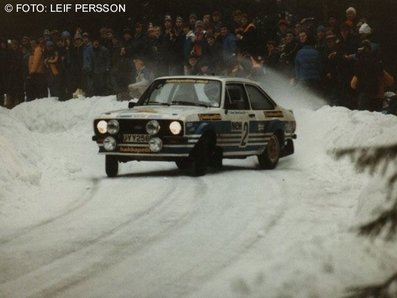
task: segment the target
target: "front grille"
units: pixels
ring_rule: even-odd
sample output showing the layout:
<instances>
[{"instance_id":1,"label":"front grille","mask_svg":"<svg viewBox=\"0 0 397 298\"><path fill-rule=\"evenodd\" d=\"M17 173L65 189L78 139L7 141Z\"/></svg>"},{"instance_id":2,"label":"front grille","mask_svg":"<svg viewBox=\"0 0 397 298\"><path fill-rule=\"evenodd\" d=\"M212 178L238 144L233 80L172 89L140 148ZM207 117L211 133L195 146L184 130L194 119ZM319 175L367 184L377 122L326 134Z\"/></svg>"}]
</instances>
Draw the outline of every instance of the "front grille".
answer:
<instances>
[{"instance_id":1,"label":"front grille","mask_svg":"<svg viewBox=\"0 0 397 298\"><path fill-rule=\"evenodd\" d=\"M146 129L146 125L148 121L149 120L128 120L122 119L124 120L119 120L120 126L120 133L124 133L141 134L147 134ZM160 123L161 127L162 129L162 125Z\"/></svg>"},{"instance_id":2,"label":"front grille","mask_svg":"<svg viewBox=\"0 0 397 298\"><path fill-rule=\"evenodd\" d=\"M143 120L133 120L121 119L119 120L118 120L120 124L120 132L121 134L125 133L138 134L147 134L146 129L146 124L153 119ZM160 130L158 134L160 136L172 136L174 135L170 132L169 127L170 123L175 120L157 120L160 124ZM183 135L183 129L182 129L181 133L178 135ZM183 127L183 123L181 123L182 127Z\"/></svg>"}]
</instances>

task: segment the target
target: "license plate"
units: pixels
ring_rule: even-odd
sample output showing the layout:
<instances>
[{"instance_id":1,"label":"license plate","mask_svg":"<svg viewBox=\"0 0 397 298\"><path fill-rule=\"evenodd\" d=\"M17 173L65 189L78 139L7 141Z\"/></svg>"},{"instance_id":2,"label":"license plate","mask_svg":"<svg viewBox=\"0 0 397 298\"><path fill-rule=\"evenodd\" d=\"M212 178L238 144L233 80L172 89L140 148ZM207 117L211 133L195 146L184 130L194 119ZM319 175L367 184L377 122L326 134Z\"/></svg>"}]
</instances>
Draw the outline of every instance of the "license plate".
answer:
<instances>
[{"instance_id":1,"label":"license plate","mask_svg":"<svg viewBox=\"0 0 397 298\"><path fill-rule=\"evenodd\" d=\"M123 137L123 143L148 143L150 138L150 135L140 134L124 134Z\"/></svg>"}]
</instances>

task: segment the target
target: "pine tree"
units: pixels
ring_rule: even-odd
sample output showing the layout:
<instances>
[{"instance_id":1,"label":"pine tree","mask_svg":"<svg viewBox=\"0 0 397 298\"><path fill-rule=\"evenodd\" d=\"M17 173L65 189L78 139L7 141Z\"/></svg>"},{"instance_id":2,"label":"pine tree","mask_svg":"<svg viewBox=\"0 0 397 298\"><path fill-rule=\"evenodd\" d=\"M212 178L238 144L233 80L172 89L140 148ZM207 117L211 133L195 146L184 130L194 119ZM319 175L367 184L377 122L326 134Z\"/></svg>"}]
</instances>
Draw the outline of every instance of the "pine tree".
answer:
<instances>
[{"instance_id":1,"label":"pine tree","mask_svg":"<svg viewBox=\"0 0 397 298\"><path fill-rule=\"evenodd\" d=\"M372 175L378 173L386 179L387 191L387 200L392 202L391 207L381 213L375 218L368 222L358 227L358 231L359 235L375 238L385 234L385 240L390 241L396 240L397 228L397 144L387 146L341 149L336 151L335 156L339 159L346 156L350 158L358 171L367 171ZM345 298L397 298L397 272L396 272L384 282L379 284L356 287L348 289L348 292Z\"/></svg>"}]
</instances>

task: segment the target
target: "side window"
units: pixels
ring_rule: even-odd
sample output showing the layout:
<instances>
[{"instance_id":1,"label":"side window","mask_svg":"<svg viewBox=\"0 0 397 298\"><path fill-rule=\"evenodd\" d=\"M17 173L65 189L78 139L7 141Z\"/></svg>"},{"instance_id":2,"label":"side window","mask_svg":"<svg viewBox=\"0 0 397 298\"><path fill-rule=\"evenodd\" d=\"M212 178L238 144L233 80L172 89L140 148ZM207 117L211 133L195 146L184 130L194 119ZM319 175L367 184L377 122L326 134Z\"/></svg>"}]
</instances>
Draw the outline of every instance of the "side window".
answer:
<instances>
[{"instance_id":1,"label":"side window","mask_svg":"<svg viewBox=\"0 0 397 298\"><path fill-rule=\"evenodd\" d=\"M246 89L253 109L256 110L273 110L274 108L274 104L261 92L255 87L254 86L246 85Z\"/></svg>"},{"instance_id":2,"label":"side window","mask_svg":"<svg viewBox=\"0 0 397 298\"><path fill-rule=\"evenodd\" d=\"M243 85L239 84L230 84L226 86L225 108L233 110L248 110L250 109L246 93Z\"/></svg>"}]
</instances>

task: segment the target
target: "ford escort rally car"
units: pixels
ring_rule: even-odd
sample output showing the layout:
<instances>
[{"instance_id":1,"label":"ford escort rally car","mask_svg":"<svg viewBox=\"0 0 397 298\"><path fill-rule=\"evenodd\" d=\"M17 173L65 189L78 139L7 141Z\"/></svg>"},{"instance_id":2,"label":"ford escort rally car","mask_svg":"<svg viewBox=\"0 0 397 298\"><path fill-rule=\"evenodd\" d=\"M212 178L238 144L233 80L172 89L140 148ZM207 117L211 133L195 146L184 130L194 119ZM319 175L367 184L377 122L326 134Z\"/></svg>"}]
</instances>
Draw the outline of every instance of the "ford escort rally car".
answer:
<instances>
[{"instance_id":1,"label":"ford escort rally car","mask_svg":"<svg viewBox=\"0 0 397 298\"><path fill-rule=\"evenodd\" d=\"M109 177L117 176L120 162L138 160L174 161L179 169L189 169L192 175L197 176L205 174L208 166L221 167L223 158L245 158L249 156L257 156L260 167L266 169L276 168L279 158L293 154L296 124L293 112L280 106L254 81L238 78L190 76L174 76L156 78L136 103L130 102L128 109L104 113L94 120L94 139L99 147L99 153L105 155L105 170Z\"/></svg>"}]
</instances>

